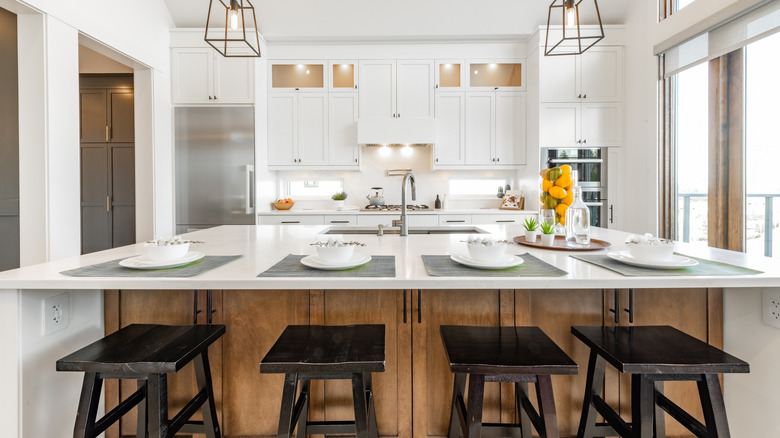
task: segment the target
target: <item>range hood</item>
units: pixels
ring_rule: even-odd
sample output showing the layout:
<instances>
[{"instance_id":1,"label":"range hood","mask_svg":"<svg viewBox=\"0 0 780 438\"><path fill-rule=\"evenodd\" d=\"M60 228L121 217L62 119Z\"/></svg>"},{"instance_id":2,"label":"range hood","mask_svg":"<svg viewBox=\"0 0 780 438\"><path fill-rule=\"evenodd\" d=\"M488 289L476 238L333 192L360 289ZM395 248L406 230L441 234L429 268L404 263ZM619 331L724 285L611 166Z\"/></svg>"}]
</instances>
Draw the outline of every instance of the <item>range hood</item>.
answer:
<instances>
[{"instance_id":1,"label":"range hood","mask_svg":"<svg viewBox=\"0 0 780 438\"><path fill-rule=\"evenodd\" d=\"M357 125L357 137L358 143L364 145L369 144L373 145L392 144L434 144L436 139L436 133L435 120L432 118L411 118L407 119L397 118L371 118L369 119L359 119Z\"/></svg>"}]
</instances>

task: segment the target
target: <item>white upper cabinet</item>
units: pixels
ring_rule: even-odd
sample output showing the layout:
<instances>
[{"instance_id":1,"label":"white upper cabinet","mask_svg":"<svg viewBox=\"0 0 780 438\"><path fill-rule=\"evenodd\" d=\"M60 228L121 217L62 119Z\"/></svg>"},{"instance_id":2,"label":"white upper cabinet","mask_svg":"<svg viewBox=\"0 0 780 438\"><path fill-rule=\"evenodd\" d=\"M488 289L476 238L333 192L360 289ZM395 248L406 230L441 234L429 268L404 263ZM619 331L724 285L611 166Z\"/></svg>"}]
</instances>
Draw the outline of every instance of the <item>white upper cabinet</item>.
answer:
<instances>
[{"instance_id":1,"label":"white upper cabinet","mask_svg":"<svg viewBox=\"0 0 780 438\"><path fill-rule=\"evenodd\" d=\"M328 165L351 166L357 168L359 161L359 148L357 140L358 98L357 93L329 93L329 143L328 147L329 153Z\"/></svg>"},{"instance_id":2,"label":"white upper cabinet","mask_svg":"<svg viewBox=\"0 0 780 438\"><path fill-rule=\"evenodd\" d=\"M474 165L485 166L493 164L494 160L493 154L495 138L495 92L471 92L467 94L466 107L466 132L465 159L466 165Z\"/></svg>"},{"instance_id":3,"label":"white upper cabinet","mask_svg":"<svg viewBox=\"0 0 780 438\"><path fill-rule=\"evenodd\" d=\"M173 48L171 52L172 74L172 99L174 104L250 104L254 102L254 58L224 58L211 48Z\"/></svg>"},{"instance_id":4,"label":"white upper cabinet","mask_svg":"<svg viewBox=\"0 0 780 438\"><path fill-rule=\"evenodd\" d=\"M433 61L425 60L360 60L359 65L359 100L360 118L394 118L398 117L413 118L422 118L433 117L433 82L434 78L433 69Z\"/></svg>"},{"instance_id":5,"label":"white upper cabinet","mask_svg":"<svg viewBox=\"0 0 780 438\"><path fill-rule=\"evenodd\" d=\"M622 98L622 47L593 47L581 55L577 56L542 56L540 62L540 102L620 102Z\"/></svg>"},{"instance_id":6,"label":"white upper cabinet","mask_svg":"<svg viewBox=\"0 0 780 438\"><path fill-rule=\"evenodd\" d=\"M328 91L329 78L328 71L328 62L319 60L289 60L279 61L273 60L269 62L270 92L312 92L316 93Z\"/></svg>"},{"instance_id":7,"label":"white upper cabinet","mask_svg":"<svg viewBox=\"0 0 780 438\"><path fill-rule=\"evenodd\" d=\"M580 138L581 106L577 103L550 103L548 104L542 104L540 108L540 147L576 147Z\"/></svg>"},{"instance_id":8,"label":"white upper cabinet","mask_svg":"<svg viewBox=\"0 0 780 438\"><path fill-rule=\"evenodd\" d=\"M466 74L468 69L464 59L458 60L436 60L435 65L435 89L437 92L454 91L463 91L467 89L467 85Z\"/></svg>"},{"instance_id":9,"label":"white upper cabinet","mask_svg":"<svg viewBox=\"0 0 780 438\"><path fill-rule=\"evenodd\" d=\"M289 93L275 93L269 95L268 120L268 163L272 166L294 166L297 162L297 151L296 153L298 123L297 95Z\"/></svg>"},{"instance_id":10,"label":"white upper cabinet","mask_svg":"<svg viewBox=\"0 0 780 438\"><path fill-rule=\"evenodd\" d=\"M330 60L328 63L328 71L330 78L328 91L342 93L358 91L358 61L354 60Z\"/></svg>"},{"instance_id":11,"label":"white upper cabinet","mask_svg":"<svg viewBox=\"0 0 780 438\"><path fill-rule=\"evenodd\" d=\"M298 165L323 165L328 163L328 93L303 93L298 96Z\"/></svg>"},{"instance_id":12,"label":"white upper cabinet","mask_svg":"<svg viewBox=\"0 0 780 438\"><path fill-rule=\"evenodd\" d=\"M465 164L465 106L466 92L436 92L436 142L434 146L434 167Z\"/></svg>"},{"instance_id":13,"label":"white upper cabinet","mask_svg":"<svg viewBox=\"0 0 780 438\"><path fill-rule=\"evenodd\" d=\"M618 103L543 103L540 107L540 147L606 147L622 145L622 105Z\"/></svg>"},{"instance_id":14,"label":"white upper cabinet","mask_svg":"<svg viewBox=\"0 0 780 438\"><path fill-rule=\"evenodd\" d=\"M523 60L467 60L468 70L468 90L519 91L525 91L524 64Z\"/></svg>"},{"instance_id":15,"label":"white upper cabinet","mask_svg":"<svg viewBox=\"0 0 780 438\"><path fill-rule=\"evenodd\" d=\"M527 101L525 93L515 92L497 92L495 103L496 136L493 155L497 165L521 165L526 163Z\"/></svg>"},{"instance_id":16,"label":"white upper cabinet","mask_svg":"<svg viewBox=\"0 0 780 438\"><path fill-rule=\"evenodd\" d=\"M319 166L328 164L328 93L272 93L269 98L268 151L268 163L270 167L301 166Z\"/></svg>"},{"instance_id":17,"label":"white upper cabinet","mask_svg":"<svg viewBox=\"0 0 780 438\"><path fill-rule=\"evenodd\" d=\"M583 103L581 112L582 116L581 120L581 145L586 147L605 146L620 146L622 143L622 105L609 103Z\"/></svg>"}]
</instances>

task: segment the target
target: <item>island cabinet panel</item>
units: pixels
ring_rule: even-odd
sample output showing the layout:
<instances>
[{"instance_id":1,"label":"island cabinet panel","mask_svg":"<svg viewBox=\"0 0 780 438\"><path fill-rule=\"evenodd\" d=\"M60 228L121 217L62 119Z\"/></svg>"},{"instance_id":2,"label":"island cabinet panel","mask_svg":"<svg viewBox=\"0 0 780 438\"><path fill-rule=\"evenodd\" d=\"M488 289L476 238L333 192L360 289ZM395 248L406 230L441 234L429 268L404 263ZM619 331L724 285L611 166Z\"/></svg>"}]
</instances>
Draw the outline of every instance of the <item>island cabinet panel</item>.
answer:
<instances>
[{"instance_id":1,"label":"island cabinet panel","mask_svg":"<svg viewBox=\"0 0 780 438\"><path fill-rule=\"evenodd\" d=\"M410 438L412 433L411 366L412 361L411 346L411 336L412 322L410 317L404 318L404 311L409 308L409 301L404 307L404 299L410 300L410 292L398 290L332 290L322 291L312 290L310 297L311 324L336 325L369 324L383 324L385 328L385 371L373 374L373 389L379 436L385 437L399 437ZM313 381L312 386L309 420L326 421L354 420L351 382L343 380Z\"/></svg>"},{"instance_id":2,"label":"island cabinet panel","mask_svg":"<svg viewBox=\"0 0 780 438\"><path fill-rule=\"evenodd\" d=\"M723 348L722 311L722 289L684 289L634 289L634 322L630 323L626 311L621 315L619 326L643 325L669 325L718 348ZM696 382L667 382L664 386L664 394L700 421L704 421ZM629 375L621 375L619 384L620 414L630 422L631 416L631 380ZM666 413L666 432L668 437L687 437L691 434ZM620 290L620 308L629 308L629 290ZM605 298L605 308L614 307L614 292L610 290ZM610 312L606 319L608 325L615 325L613 316Z\"/></svg>"},{"instance_id":3,"label":"island cabinet panel","mask_svg":"<svg viewBox=\"0 0 780 438\"><path fill-rule=\"evenodd\" d=\"M454 376L450 370L440 333L440 325L512 326L514 310L510 300L502 300L502 294L511 296L512 291L487 290L482 291L464 290L413 290L411 323L412 327L412 361L414 437L419 438L447 436L450 417L452 391ZM510 386L492 383L485 386L483 422L507 421L506 415L511 415L511 398L505 395ZM502 401L508 402L506 406L502 410Z\"/></svg>"}]
</instances>

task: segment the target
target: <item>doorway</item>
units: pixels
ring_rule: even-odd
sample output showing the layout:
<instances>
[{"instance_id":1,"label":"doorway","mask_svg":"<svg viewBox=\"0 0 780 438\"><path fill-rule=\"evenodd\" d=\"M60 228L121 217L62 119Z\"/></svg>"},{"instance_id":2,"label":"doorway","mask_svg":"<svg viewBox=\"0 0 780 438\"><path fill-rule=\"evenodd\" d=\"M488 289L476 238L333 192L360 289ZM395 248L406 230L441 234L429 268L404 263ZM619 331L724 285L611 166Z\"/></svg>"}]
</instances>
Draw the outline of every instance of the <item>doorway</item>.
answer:
<instances>
[{"instance_id":1,"label":"doorway","mask_svg":"<svg viewBox=\"0 0 780 438\"><path fill-rule=\"evenodd\" d=\"M84 254L136 243L135 219L135 152L133 74L107 74L81 73L80 78L80 161L81 201L81 253Z\"/></svg>"},{"instance_id":2,"label":"doorway","mask_svg":"<svg viewBox=\"0 0 780 438\"><path fill-rule=\"evenodd\" d=\"M7 10L0 8L0 271L16 268L20 266L19 176L19 146L18 77L17 16Z\"/></svg>"}]
</instances>

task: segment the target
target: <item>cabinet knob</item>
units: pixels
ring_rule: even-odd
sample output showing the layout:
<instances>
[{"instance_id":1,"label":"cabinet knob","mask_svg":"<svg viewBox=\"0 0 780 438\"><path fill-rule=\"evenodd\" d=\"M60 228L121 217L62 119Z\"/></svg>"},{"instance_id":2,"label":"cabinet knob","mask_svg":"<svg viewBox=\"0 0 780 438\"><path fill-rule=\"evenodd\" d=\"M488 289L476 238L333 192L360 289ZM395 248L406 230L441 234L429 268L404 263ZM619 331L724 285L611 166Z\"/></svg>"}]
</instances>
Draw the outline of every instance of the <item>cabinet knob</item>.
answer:
<instances>
[{"instance_id":1,"label":"cabinet knob","mask_svg":"<svg viewBox=\"0 0 780 438\"><path fill-rule=\"evenodd\" d=\"M438 162L439 161L438 158L435 158L435 162Z\"/></svg>"},{"instance_id":2,"label":"cabinet knob","mask_svg":"<svg viewBox=\"0 0 780 438\"><path fill-rule=\"evenodd\" d=\"M496 158L496 162L500 162L500 158Z\"/></svg>"},{"instance_id":3,"label":"cabinet knob","mask_svg":"<svg viewBox=\"0 0 780 438\"><path fill-rule=\"evenodd\" d=\"M213 100L213 97L209 95L208 98L209 100Z\"/></svg>"},{"instance_id":4,"label":"cabinet knob","mask_svg":"<svg viewBox=\"0 0 780 438\"><path fill-rule=\"evenodd\" d=\"M400 118L400 114L401 113L397 114L397 117Z\"/></svg>"},{"instance_id":5,"label":"cabinet knob","mask_svg":"<svg viewBox=\"0 0 780 438\"><path fill-rule=\"evenodd\" d=\"M357 164L358 160L356 157L354 160Z\"/></svg>"},{"instance_id":6,"label":"cabinet knob","mask_svg":"<svg viewBox=\"0 0 780 438\"><path fill-rule=\"evenodd\" d=\"M499 90L499 87L494 87L494 90Z\"/></svg>"},{"instance_id":7,"label":"cabinet knob","mask_svg":"<svg viewBox=\"0 0 780 438\"><path fill-rule=\"evenodd\" d=\"M587 99L587 94L583 94L583 99Z\"/></svg>"},{"instance_id":8,"label":"cabinet knob","mask_svg":"<svg viewBox=\"0 0 780 438\"><path fill-rule=\"evenodd\" d=\"M580 99L582 98L582 94L580 94L576 97Z\"/></svg>"},{"instance_id":9,"label":"cabinet knob","mask_svg":"<svg viewBox=\"0 0 780 438\"><path fill-rule=\"evenodd\" d=\"M217 100L217 96L215 94L214 99L215 100Z\"/></svg>"},{"instance_id":10,"label":"cabinet knob","mask_svg":"<svg viewBox=\"0 0 780 438\"><path fill-rule=\"evenodd\" d=\"M354 89L358 89L358 86L356 85L355 84Z\"/></svg>"},{"instance_id":11,"label":"cabinet knob","mask_svg":"<svg viewBox=\"0 0 780 438\"><path fill-rule=\"evenodd\" d=\"M436 84L435 87L436 88L438 89L439 88L439 84Z\"/></svg>"}]
</instances>

